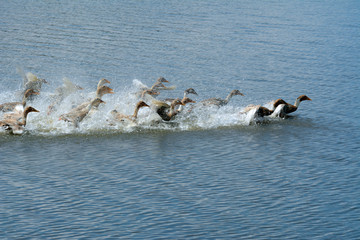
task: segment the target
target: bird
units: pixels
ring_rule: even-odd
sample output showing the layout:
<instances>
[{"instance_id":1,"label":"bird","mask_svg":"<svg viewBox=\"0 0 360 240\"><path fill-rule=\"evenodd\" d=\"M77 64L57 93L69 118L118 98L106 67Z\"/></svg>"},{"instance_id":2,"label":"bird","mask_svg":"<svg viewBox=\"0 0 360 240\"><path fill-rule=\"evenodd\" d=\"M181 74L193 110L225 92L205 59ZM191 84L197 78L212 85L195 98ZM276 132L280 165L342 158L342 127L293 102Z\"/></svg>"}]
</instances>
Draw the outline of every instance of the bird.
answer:
<instances>
[{"instance_id":1,"label":"bird","mask_svg":"<svg viewBox=\"0 0 360 240\"><path fill-rule=\"evenodd\" d=\"M150 87L147 86L138 80L134 80L133 82L140 90L135 93L136 98L141 98L143 95L144 91L153 91L158 93L157 95L153 94L154 98L155 97L160 94L160 91L163 90L172 90L176 88L175 86L167 87L162 83L166 83L170 82L163 77L159 77L154 84Z\"/></svg>"},{"instance_id":2,"label":"bird","mask_svg":"<svg viewBox=\"0 0 360 240\"><path fill-rule=\"evenodd\" d=\"M274 111L260 105L251 105L253 104L249 105L240 113L247 113L254 109L256 109L254 113L254 116L257 117L263 117L271 115L273 112Z\"/></svg>"},{"instance_id":3,"label":"bird","mask_svg":"<svg viewBox=\"0 0 360 240\"><path fill-rule=\"evenodd\" d=\"M186 97L182 99L178 98L173 100L170 106L167 103L159 101L155 102L156 107L155 112L163 119L161 120L168 121L173 120L176 115L182 111L180 110L176 110L176 106L181 105L179 106L183 106L187 104L188 103L194 103L196 102L187 97Z\"/></svg>"},{"instance_id":4,"label":"bird","mask_svg":"<svg viewBox=\"0 0 360 240\"><path fill-rule=\"evenodd\" d=\"M274 101L274 111L272 115L274 117L286 118L288 114L289 114L296 111L298 108L301 102L307 100L311 101L312 99L305 95L300 95L295 101L294 105L288 103L282 99L281 98Z\"/></svg>"},{"instance_id":5,"label":"bird","mask_svg":"<svg viewBox=\"0 0 360 240\"><path fill-rule=\"evenodd\" d=\"M23 96L22 102L14 102L4 103L0 105L0 111L5 112L9 112L17 110L19 111L23 111L26 105L27 101L31 95L39 95L39 93L32 89L27 89L29 90L26 90Z\"/></svg>"},{"instance_id":6,"label":"bird","mask_svg":"<svg viewBox=\"0 0 360 240\"><path fill-rule=\"evenodd\" d=\"M45 79L39 78L37 76L30 72L28 72L24 77L24 89L23 94L29 89L31 89L37 92L40 92L43 83L48 83ZM30 98L32 101L32 96Z\"/></svg>"},{"instance_id":7,"label":"bird","mask_svg":"<svg viewBox=\"0 0 360 240\"><path fill-rule=\"evenodd\" d=\"M6 118L1 120L0 123L0 127L4 128L5 130L9 131L14 134L22 134L26 125L27 121L27 117L30 112L39 112L38 110L30 106L29 106L25 108L25 110L20 114L15 114L11 116L9 114Z\"/></svg>"},{"instance_id":8,"label":"bird","mask_svg":"<svg viewBox=\"0 0 360 240\"><path fill-rule=\"evenodd\" d=\"M100 79L98 83L97 88L98 89L106 84L110 84L110 81L106 80L108 79L103 78L101 79Z\"/></svg>"},{"instance_id":9,"label":"bird","mask_svg":"<svg viewBox=\"0 0 360 240\"><path fill-rule=\"evenodd\" d=\"M183 111L183 108L186 104L191 103L195 103L197 102L187 97L184 97L181 101L182 104L179 104L179 106L176 110L177 113L179 113Z\"/></svg>"},{"instance_id":10,"label":"bird","mask_svg":"<svg viewBox=\"0 0 360 240\"><path fill-rule=\"evenodd\" d=\"M114 94L113 88L112 90L110 87L106 86L101 86L101 87L97 89L96 94L96 98L101 98L104 96L102 95L109 94Z\"/></svg>"},{"instance_id":11,"label":"bird","mask_svg":"<svg viewBox=\"0 0 360 240\"><path fill-rule=\"evenodd\" d=\"M69 113L63 114L59 117L59 120L63 120L64 121L73 123L75 127L78 127L80 122L86 117L92 108L97 107L102 103L106 103L104 101L99 98L96 98L92 100L89 105L81 109L72 109Z\"/></svg>"},{"instance_id":12,"label":"bird","mask_svg":"<svg viewBox=\"0 0 360 240\"><path fill-rule=\"evenodd\" d=\"M169 121L173 119L176 114L177 116L177 112L174 108L178 105L184 105L184 103L182 103L180 98L177 98L172 101L171 105L168 105L167 103L159 101L154 103L156 105L156 109L155 112L165 121Z\"/></svg>"},{"instance_id":13,"label":"bird","mask_svg":"<svg viewBox=\"0 0 360 240\"><path fill-rule=\"evenodd\" d=\"M83 90L83 88L73 83L67 78L63 78L63 85L57 88L52 96L52 101L48 108L47 114L49 115L50 114L56 110L57 106L59 106L64 99L70 95L78 90Z\"/></svg>"},{"instance_id":14,"label":"bird","mask_svg":"<svg viewBox=\"0 0 360 240\"><path fill-rule=\"evenodd\" d=\"M219 107L227 105L230 100L233 96L238 95L244 96L245 95L238 90L234 90L229 93L229 94L225 99L217 98L211 98L201 101L201 104L206 105L214 105Z\"/></svg>"},{"instance_id":15,"label":"bird","mask_svg":"<svg viewBox=\"0 0 360 240\"><path fill-rule=\"evenodd\" d=\"M184 91L183 99L184 99L190 94L198 95L196 91L192 88L189 88ZM175 98L167 98L163 100L163 101L171 103Z\"/></svg>"},{"instance_id":16,"label":"bird","mask_svg":"<svg viewBox=\"0 0 360 240\"><path fill-rule=\"evenodd\" d=\"M183 105L179 105L178 109L176 110L179 112L183 111L183 107L188 103L196 103L196 102L190 99L191 100L190 102L187 96L190 94L198 95L196 91L192 88L189 88L184 91L184 95L182 101L185 104Z\"/></svg>"},{"instance_id":17,"label":"bird","mask_svg":"<svg viewBox=\"0 0 360 240\"><path fill-rule=\"evenodd\" d=\"M167 87L162 83L168 83L170 82L163 77L159 77L156 81L150 88L150 90L174 90L176 87L175 86Z\"/></svg>"},{"instance_id":18,"label":"bird","mask_svg":"<svg viewBox=\"0 0 360 240\"><path fill-rule=\"evenodd\" d=\"M127 115L120 113L116 110L112 110L111 113L114 119L118 121L123 121L127 120L133 122L135 122L137 119L138 113L140 109L140 108L144 107L148 107L150 106L143 101L139 101L136 105L133 115Z\"/></svg>"},{"instance_id":19,"label":"bird","mask_svg":"<svg viewBox=\"0 0 360 240\"><path fill-rule=\"evenodd\" d=\"M89 100L81 104L74 108L72 109L75 111L80 111L84 109L89 106L91 102L95 99L99 98L100 99L106 94L114 94L113 89L107 86L100 86L100 88L98 88L96 92L96 96L93 100ZM92 109L96 109L98 107L96 106Z\"/></svg>"}]
</instances>

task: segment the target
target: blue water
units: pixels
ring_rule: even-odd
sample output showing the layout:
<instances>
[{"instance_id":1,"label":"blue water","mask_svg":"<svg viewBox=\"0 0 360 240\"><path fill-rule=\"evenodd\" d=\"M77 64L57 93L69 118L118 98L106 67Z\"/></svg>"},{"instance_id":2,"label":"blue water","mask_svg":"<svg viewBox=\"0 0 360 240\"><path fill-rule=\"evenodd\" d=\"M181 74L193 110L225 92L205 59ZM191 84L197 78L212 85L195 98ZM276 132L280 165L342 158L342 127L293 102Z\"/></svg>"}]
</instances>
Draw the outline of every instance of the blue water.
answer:
<instances>
[{"instance_id":1,"label":"blue water","mask_svg":"<svg viewBox=\"0 0 360 240\"><path fill-rule=\"evenodd\" d=\"M360 239L360 173L360 132L358 100L360 95L360 3L356 1L184 1L18 1L0 1L0 103L17 100L23 79L16 69L21 68L47 80L39 97L31 104L41 112L29 114L27 132L19 137L0 131L0 238L5 239ZM198 101L211 97L225 97L232 89L240 89L246 96L235 96L226 107L197 115L181 116L171 124L152 124L152 111L146 109L140 113L140 126L108 125L109 112L115 108L130 114L134 104L130 94L134 89L134 80L150 85L160 76L164 76L176 90L161 93L161 97L182 96L184 89L193 87L199 95L190 97ZM57 114L70 110L70 100L85 98L94 90L99 79L106 77L116 94L103 96L107 104L77 129L57 120L58 115L46 116L50 96L65 77L85 88L77 95L70 96ZM238 114L249 104L264 104L281 97L292 104L300 94L305 94L313 100L303 102L290 119L276 119L264 124L250 124Z\"/></svg>"}]
</instances>

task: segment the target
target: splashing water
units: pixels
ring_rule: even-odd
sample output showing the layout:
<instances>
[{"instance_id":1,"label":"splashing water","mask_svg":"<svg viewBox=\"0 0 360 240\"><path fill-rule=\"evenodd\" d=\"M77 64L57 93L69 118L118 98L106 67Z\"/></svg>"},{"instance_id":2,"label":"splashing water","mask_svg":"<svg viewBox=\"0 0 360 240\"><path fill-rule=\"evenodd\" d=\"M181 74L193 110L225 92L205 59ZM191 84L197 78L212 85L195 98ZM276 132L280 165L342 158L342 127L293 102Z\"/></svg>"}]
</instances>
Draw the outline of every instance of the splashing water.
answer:
<instances>
[{"instance_id":1,"label":"splashing water","mask_svg":"<svg viewBox=\"0 0 360 240\"><path fill-rule=\"evenodd\" d=\"M39 113L32 113L28 115L26 128L31 134L48 135L103 133L117 133L150 130L169 130L184 131L212 129L222 127L245 126L257 123L262 123L265 119L256 119L255 114L255 109L245 113L242 112L245 106L235 106L229 105L219 108L212 106L203 106L200 104L196 104L192 111L189 110L191 106L187 105L182 112L177 115L175 119L169 122L162 121L158 114L149 108L144 108L140 109L136 123L128 121L120 122L115 121L110 112L115 109L124 114L132 115L136 104L139 100L136 94L143 86L147 86L135 78L131 87L122 91L118 91L114 88L115 94L106 94L102 98L106 103L99 106L99 108L93 111L80 123L78 128L74 127L71 123L65 122L59 119L60 115L66 113L83 102L88 101L95 96L95 92L86 92L86 90L77 91L64 98L54 111L49 114L48 109L54 97L54 93L41 91L41 94L26 104L34 107L40 111ZM8 91L0 94L0 99L1 103L16 100L16 94ZM274 121L270 118L266 118L265 122ZM1 134L6 131L0 130Z\"/></svg>"}]
</instances>

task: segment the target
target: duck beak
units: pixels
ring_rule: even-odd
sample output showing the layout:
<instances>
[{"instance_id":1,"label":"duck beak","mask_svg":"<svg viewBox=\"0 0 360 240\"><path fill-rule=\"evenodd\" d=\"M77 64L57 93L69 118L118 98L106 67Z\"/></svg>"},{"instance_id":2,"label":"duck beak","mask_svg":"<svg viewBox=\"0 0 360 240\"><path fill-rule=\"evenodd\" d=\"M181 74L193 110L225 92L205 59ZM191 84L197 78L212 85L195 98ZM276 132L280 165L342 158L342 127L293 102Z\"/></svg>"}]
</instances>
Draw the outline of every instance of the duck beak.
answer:
<instances>
[{"instance_id":1,"label":"duck beak","mask_svg":"<svg viewBox=\"0 0 360 240\"><path fill-rule=\"evenodd\" d=\"M33 92L32 95L40 95L40 93L38 92Z\"/></svg>"},{"instance_id":2,"label":"duck beak","mask_svg":"<svg viewBox=\"0 0 360 240\"><path fill-rule=\"evenodd\" d=\"M83 89L81 86L77 85L75 85L76 89L80 90L84 90Z\"/></svg>"},{"instance_id":3,"label":"duck beak","mask_svg":"<svg viewBox=\"0 0 360 240\"><path fill-rule=\"evenodd\" d=\"M113 89L110 88L108 93L110 94L114 94L114 93Z\"/></svg>"}]
</instances>

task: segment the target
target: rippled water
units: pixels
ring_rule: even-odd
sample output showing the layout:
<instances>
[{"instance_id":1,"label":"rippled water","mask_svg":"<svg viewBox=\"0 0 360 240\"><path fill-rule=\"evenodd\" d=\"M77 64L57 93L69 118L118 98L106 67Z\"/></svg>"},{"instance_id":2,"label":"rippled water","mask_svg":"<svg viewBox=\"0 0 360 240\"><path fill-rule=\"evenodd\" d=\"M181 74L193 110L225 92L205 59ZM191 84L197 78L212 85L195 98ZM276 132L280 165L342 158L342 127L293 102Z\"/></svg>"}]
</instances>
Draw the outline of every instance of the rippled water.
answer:
<instances>
[{"instance_id":1,"label":"rippled water","mask_svg":"<svg viewBox=\"0 0 360 240\"><path fill-rule=\"evenodd\" d=\"M56 238L131 239L359 239L360 193L359 180L360 131L358 102L359 90L359 66L360 4L356 1L338 2L286 1L199 1L195 2L155 1L85 1L37 2L21 0L1 3L0 37L0 103L18 100L17 93L21 88L22 78L15 70L19 67L49 81L43 87L40 96L30 104L41 112L29 114L27 132L19 137L0 131L0 236L5 239L52 239ZM239 89L245 96L235 96L226 107L182 115L171 124L153 123L154 115L148 108L140 110L140 126L130 126L123 124L109 125L110 111L115 108L130 115L136 102L133 96L136 80L150 86L160 76L164 76L177 89L161 93L160 97L181 97L185 88L193 87L199 95L190 97L198 101L211 97L225 97L232 89ZM301 94L307 94L313 101L304 101L290 119L273 119L265 124L251 124L239 112L249 104L265 104L280 97L291 103ZM88 98L95 89L99 79L104 77L110 81L115 94L103 96L106 104L76 129L57 119L60 114L69 110L73 104ZM54 115L45 114L52 95L65 76L85 89L69 96Z\"/></svg>"}]
</instances>

